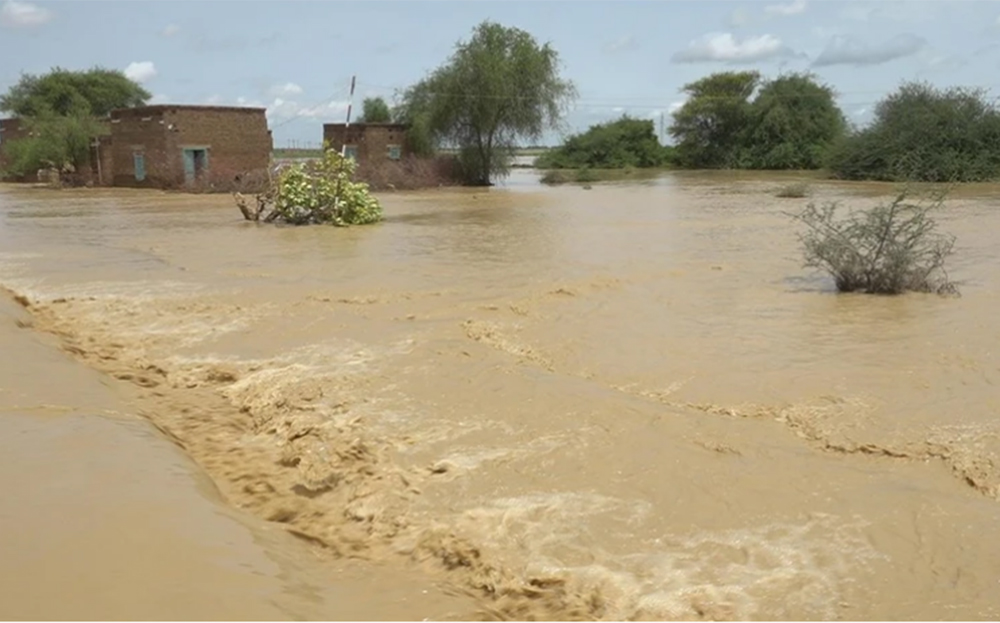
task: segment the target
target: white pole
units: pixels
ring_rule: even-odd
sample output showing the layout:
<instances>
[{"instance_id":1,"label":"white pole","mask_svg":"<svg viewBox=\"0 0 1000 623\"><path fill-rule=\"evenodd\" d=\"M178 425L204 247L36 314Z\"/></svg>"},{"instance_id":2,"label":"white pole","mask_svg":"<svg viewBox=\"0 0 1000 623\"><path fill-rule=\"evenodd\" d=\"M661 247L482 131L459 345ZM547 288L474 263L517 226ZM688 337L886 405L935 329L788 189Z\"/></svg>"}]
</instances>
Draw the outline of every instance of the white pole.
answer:
<instances>
[{"instance_id":1,"label":"white pole","mask_svg":"<svg viewBox=\"0 0 1000 623\"><path fill-rule=\"evenodd\" d=\"M337 177L337 186L334 199L334 214L339 216L340 190L343 164L346 157L346 148L350 123L351 113L353 102L353 98L355 87L356 76L352 76L345 126L342 140L341 159L340 170Z\"/></svg>"}]
</instances>

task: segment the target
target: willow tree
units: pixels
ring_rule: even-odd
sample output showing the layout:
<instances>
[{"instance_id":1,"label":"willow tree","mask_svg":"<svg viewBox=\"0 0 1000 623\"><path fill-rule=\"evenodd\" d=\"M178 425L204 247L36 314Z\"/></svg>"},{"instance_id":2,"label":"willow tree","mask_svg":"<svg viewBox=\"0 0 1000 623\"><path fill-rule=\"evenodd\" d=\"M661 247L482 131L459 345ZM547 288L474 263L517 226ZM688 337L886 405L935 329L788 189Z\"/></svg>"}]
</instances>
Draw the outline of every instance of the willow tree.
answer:
<instances>
[{"instance_id":1,"label":"willow tree","mask_svg":"<svg viewBox=\"0 0 1000 623\"><path fill-rule=\"evenodd\" d=\"M460 42L447 62L404 93L401 109L405 120L425 125L432 141L438 145L457 147L461 166L466 182L472 185L491 185L493 179L507 175L518 141L538 141L547 129L558 127L568 105L577 94L572 82L560 78L558 53L548 44L541 45L526 31L485 20L475 28L470 40Z\"/></svg>"}]
</instances>

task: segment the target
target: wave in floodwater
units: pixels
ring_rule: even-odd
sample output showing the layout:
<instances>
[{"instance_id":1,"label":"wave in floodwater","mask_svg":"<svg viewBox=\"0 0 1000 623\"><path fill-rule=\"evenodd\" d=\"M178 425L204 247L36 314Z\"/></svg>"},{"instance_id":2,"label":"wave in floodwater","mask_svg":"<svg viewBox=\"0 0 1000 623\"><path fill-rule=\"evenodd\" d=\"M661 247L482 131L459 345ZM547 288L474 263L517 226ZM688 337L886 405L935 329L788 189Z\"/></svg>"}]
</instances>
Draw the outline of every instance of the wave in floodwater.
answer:
<instances>
[{"instance_id":1,"label":"wave in floodwater","mask_svg":"<svg viewBox=\"0 0 1000 623\"><path fill-rule=\"evenodd\" d=\"M987 345L1000 336L991 320L996 289L973 289L956 301L925 297L861 300L773 277L799 275L792 227L763 183L751 180L720 196L702 185L476 193L474 212L463 192L388 196L387 224L347 231L242 227L217 197L192 198L185 207L149 205L124 225L103 231L99 214L121 210L112 199L80 196L67 202L89 214L85 250L31 214L54 208L43 198L0 194L0 209L19 211L3 232L13 245L0 260L0 281L30 312L33 329L57 335L64 350L125 384L141 414L204 467L228 502L275 524L329 555L415 567L478 600L477 617L592 619L801 619L993 616L1000 604L991 589L1000 542L988 535L1000 514L998 354ZM976 257L996 257L1000 250L984 233L1000 219L974 199L962 199L950 224ZM162 267L116 265L113 258L152 248ZM989 284L997 263L962 265L970 279Z\"/></svg>"}]
</instances>

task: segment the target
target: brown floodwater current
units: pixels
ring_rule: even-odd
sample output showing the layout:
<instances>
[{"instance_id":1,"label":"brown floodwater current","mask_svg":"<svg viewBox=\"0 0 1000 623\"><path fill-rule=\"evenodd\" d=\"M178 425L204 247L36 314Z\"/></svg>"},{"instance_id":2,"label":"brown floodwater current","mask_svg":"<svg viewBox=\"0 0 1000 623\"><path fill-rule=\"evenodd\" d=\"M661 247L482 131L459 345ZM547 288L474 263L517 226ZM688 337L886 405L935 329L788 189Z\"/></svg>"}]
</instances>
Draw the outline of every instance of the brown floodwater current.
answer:
<instances>
[{"instance_id":1,"label":"brown floodwater current","mask_svg":"<svg viewBox=\"0 0 1000 623\"><path fill-rule=\"evenodd\" d=\"M530 172L517 172L508 185L486 190L455 189L383 195L385 222L353 229L276 227L244 223L230 198L139 191L0 189L0 348L0 473L11 486L0 507L0 617L145 618L978 619L1000 618L1000 212L1000 187L976 186L954 192L940 215L941 228L959 239L949 274L960 283L962 297L837 295L827 277L802 268L795 224L785 214L809 200L774 198L787 175L671 174L634 183L542 188ZM814 198L864 207L889 196L893 187L813 182Z\"/></svg>"}]
</instances>

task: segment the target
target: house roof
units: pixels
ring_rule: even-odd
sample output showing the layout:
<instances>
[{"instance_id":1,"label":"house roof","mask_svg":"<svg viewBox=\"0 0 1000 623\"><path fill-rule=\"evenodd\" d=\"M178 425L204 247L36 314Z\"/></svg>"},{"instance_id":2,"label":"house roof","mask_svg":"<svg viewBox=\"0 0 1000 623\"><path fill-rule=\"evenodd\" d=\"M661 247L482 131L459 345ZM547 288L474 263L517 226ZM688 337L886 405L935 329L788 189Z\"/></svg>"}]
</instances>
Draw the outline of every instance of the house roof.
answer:
<instances>
[{"instance_id":1,"label":"house roof","mask_svg":"<svg viewBox=\"0 0 1000 623\"><path fill-rule=\"evenodd\" d=\"M119 116L123 114L148 114L159 113L177 110L204 111L244 113L251 113L255 114L266 113L266 108L256 107L226 106L202 105L160 104L128 108L124 108L112 110L110 114L113 117Z\"/></svg>"},{"instance_id":2,"label":"house roof","mask_svg":"<svg viewBox=\"0 0 1000 623\"><path fill-rule=\"evenodd\" d=\"M381 127L403 129L409 128L410 124L406 123L375 123L358 122L350 124L350 127ZM347 125L346 123L325 123L323 128L330 127L343 127Z\"/></svg>"}]
</instances>

